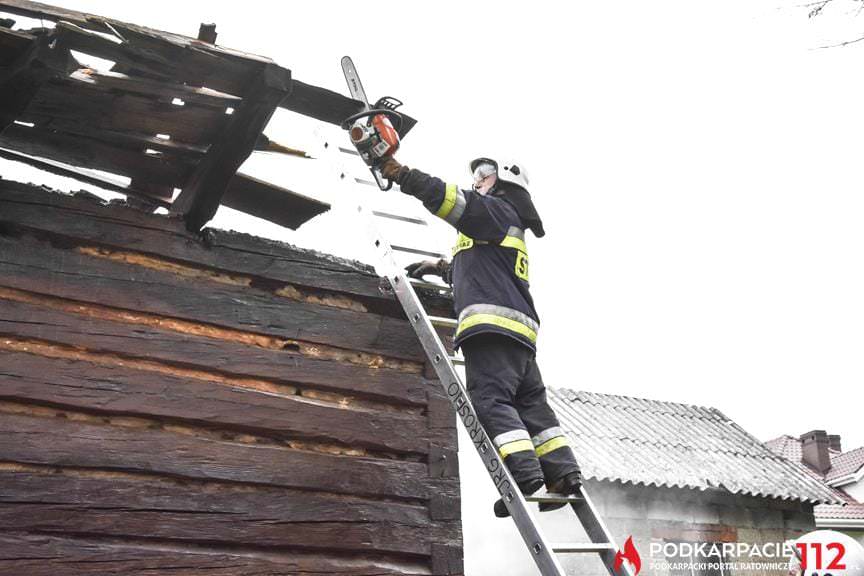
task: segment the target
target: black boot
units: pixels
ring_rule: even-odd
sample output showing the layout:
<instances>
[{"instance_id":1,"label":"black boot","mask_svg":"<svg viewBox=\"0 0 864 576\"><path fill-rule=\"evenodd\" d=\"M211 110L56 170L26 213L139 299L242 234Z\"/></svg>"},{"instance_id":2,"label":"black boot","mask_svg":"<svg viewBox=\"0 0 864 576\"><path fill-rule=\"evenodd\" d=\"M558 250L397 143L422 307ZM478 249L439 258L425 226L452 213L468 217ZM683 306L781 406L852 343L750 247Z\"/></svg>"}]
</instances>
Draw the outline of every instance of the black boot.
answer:
<instances>
[{"instance_id":1,"label":"black boot","mask_svg":"<svg viewBox=\"0 0 864 576\"><path fill-rule=\"evenodd\" d=\"M556 494L571 495L579 494L582 482L581 472L579 470L569 473L560 479L554 482L547 487L547 492ZM538 506L539 512L546 512L559 509L567 505L567 502L541 502Z\"/></svg>"},{"instance_id":2,"label":"black boot","mask_svg":"<svg viewBox=\"0 0 864 576\"><path fill-rule=\"evenodd\" d=\"M530 480L520 485L520 489L523 495L526 496L533 494L543 486L544 482L543 478L538 477ZM495 516L499 518L505 518L510 516L510 513L505 504L503 499L499 498L494 504L493 508Z\"/></svg>"}]
</instances>

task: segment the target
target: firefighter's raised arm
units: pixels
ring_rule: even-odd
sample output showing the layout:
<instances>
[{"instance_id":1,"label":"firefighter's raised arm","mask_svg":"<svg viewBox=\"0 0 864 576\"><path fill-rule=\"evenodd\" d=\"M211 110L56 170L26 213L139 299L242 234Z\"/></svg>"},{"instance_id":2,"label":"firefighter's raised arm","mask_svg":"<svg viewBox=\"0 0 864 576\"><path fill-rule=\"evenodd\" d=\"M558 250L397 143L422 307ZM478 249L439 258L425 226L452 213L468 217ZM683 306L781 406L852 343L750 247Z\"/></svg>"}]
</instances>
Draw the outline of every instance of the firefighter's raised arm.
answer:
<instances>
[{"instance_id":1,"label":"firefighter's raised arm","mask_svg":"<svg viewBox=\"0 0 864 576\"><path fill-rule=\"evenodd\" d=\"M449 184L438 178L427 174L419 170L400 165L395 159L390 158L382 166L382 176L399 184L402 192L413 196L422 201L427 210L454 226L458 231L476 240L499 241L505 237L512 226L520 227L519 216L511 204L502 198L482 195L472 190L463 190L454 184Z\"/></svg>"}]
</instances>

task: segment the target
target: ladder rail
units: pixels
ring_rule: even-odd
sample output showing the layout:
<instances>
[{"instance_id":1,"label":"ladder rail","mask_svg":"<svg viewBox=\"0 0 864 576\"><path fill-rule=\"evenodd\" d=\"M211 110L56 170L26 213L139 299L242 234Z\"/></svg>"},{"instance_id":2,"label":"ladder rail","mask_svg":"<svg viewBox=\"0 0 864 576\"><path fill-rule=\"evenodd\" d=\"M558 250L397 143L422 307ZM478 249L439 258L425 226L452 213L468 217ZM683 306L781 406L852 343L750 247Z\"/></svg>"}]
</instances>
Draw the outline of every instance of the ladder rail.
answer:
<instances>
[{"instance_id":1,"label":"ladder rail","mask_svg":"<svg viewBox=\"0 0 864 576\"><path fill-rule=\"evenodd\" d=\"M601 516L597 512L595 505L585 490L583 485L580 489L581 502L573 502L571 506L583 526L585 531L592 543L603 544L610 544L609 548L598 552L610 576L633 576L632 570L629 561L623 561L616 572L615 567L615 559L619 549L612 535Z\"/></svg>"}]
</instances>

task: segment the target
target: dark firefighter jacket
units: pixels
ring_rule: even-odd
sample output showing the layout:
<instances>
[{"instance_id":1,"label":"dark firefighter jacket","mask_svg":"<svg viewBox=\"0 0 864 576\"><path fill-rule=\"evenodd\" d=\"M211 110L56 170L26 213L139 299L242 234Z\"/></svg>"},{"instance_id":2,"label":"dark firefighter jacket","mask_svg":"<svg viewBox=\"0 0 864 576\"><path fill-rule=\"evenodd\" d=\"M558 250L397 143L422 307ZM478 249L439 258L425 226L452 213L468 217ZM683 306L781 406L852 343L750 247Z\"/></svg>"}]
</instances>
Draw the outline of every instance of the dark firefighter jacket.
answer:
<instances>
[{"instance_id":1,"label":"dark firefighter jacket","mask_svg":"<svg viewBox=\"0 0 864 576\"><path fill-rule=\"evenodd\" d=\"M511 337L535 350L539 321L529 289L527 248L525 242L525 227L514 206L507 200L493 193L482 195L472 190L461 190L455 186L413 168L400 180L401 191L419 198L428 210L455 227L458 231L457 242L453 249L452 279L455 310L458 316L455 344L457 348L466 339L475 334L486 332L497 332Z\"/></svg>"}]
</instances>

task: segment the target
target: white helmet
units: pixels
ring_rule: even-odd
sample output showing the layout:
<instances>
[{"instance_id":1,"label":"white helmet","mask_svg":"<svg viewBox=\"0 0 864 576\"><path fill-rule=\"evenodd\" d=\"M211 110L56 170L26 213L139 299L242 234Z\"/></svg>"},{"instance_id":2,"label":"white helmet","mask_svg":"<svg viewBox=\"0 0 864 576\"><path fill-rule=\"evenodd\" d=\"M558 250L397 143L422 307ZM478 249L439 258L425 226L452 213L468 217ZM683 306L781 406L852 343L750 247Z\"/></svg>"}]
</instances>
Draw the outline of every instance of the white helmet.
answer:
<instances>
[{"instance_id":1,"label":"white helmet","mask_svg":"<svg viewBox=\"0 0 864 576\"><path fill-rule=\"evenodd\" d=\"M495 167L499 181L509 182L522 188L527 192L529 187L529 181L527 173L523 165L515 161L509 159L502 162L486 157L477 157L469 163L469 169L473 175L478 166L485 164L491 164Z\"/></svg>"},{"instance_id":2,"label":"white helmet","mask_svg":"<svg viewBox=\"0 0 864 576\"><path fill-rule=\"evenodd\" d=\"M487 157L479 157L469 162L469 168L473 175L477 168L481 166L480 176L489 169L489 164L493 166L499 180L513 185L497 188L495 194L504 196L515 208L526 227L531 229L538 238L545 235L542 222L533 203L528 189L529 181L527 173L523 165L517 162L509 160L499 162Z\"/></svg>"}]
</instances>

